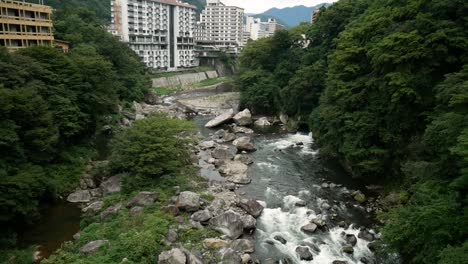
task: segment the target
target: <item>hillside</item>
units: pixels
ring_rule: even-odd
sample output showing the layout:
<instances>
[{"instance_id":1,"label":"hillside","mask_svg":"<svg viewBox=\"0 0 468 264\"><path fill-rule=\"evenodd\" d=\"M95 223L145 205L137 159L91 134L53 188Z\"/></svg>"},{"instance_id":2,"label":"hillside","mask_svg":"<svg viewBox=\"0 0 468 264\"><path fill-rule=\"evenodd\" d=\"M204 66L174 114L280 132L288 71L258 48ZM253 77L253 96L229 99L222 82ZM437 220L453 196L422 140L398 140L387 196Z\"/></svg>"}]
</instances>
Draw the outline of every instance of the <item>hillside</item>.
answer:
<instances>
[{"instance_id":1,"label":"hillside","mask_svg":"<svg viewBox=\"0 0 468 264\"><path fill-rule=\"evenodd\" d=\"M310 22L311 18L311 15L315 9L319 8L325 5L327 6L330 4L321 4L311 7L307 7L302 5L298 6L280 9L276 8L269 9L263 13L256 15L256 17L271 17L275 18L279 21L283 21L284 25L288 27L294 27L298 25L303 22Z\"/></svg>"}]
</instances>

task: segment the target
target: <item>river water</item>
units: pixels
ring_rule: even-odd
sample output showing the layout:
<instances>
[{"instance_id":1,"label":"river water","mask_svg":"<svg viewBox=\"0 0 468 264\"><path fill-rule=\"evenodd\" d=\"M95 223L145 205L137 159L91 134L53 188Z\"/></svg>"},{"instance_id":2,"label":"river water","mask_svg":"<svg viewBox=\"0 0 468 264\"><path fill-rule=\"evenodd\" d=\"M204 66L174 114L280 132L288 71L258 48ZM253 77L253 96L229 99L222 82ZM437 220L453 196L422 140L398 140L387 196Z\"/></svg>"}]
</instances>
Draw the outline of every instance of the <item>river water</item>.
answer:
<instances>
[{"instance_id":1,"label":"river water","mask_svg":"<svg viewBox=\"0 0 468 264\"><path fill-rule=\"evenodd\" d=\"M364 185L358 182L345 173L339 165L332 161L320 159L319 150L314 147L312 134L306 133L286 134L276 133L272 129L268 131L257 131L252 141L258 150L250 155L254 158L254 164L250 165L249 174L252 179L251 183L242 187L237 191L261 202L265 207L263 213L257 220L257 229L253 235L256 245L254 256L263 261L268 259L279 260L283 263L329 264L336 260L347 261L348 264L366 262L371 263L375 258L367 246L368 242L358 237L360 227L369 228L373 225L364 208L349 197L352 190L359 190L366 191ZM322 231L318 231L312 235L303 232L299 229L314 219L323 219L330 228ZM352 255L343 253L342 248L346 243L344 234L355 235L357 242ZM307 246L313 254L313 261L301 261L298 255L295 251L297 246ZM211 118L197 116L194 120L202 135L206 136L215 131L202 127ZM283 244L276 240L274 236L282 236L288 243ZM339 221L344 221L349 224L345 228L336 226ZM300 200L305 206L296 206ZM330 186L322 188L323 183Z\"/></svg>"}]
</instances>

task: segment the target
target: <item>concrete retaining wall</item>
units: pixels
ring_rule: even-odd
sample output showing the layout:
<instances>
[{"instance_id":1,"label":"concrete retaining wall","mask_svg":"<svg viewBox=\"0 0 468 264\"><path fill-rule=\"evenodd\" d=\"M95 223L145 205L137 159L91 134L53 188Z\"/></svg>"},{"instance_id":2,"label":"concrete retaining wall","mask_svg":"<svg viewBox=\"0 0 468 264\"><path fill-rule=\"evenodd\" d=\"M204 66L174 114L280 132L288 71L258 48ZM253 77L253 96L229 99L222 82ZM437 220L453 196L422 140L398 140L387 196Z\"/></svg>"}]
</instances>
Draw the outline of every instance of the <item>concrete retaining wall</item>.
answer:
<instances>
[{"instance_id":1,"label":"concrete retaining wall","mask_svg":"<svg viewBox=\"0 0 468 264\"><path fill-rule=\"evenodd\" d=\"M154 88L161 87L167 87L182 86L191 84L198 83L207 79L217 78L218 76L217 72L215 71L206 71L208 72L193 73L183 74L167 77L156 78L152 79L152 85Z\"/></svg>"}]
</instances>

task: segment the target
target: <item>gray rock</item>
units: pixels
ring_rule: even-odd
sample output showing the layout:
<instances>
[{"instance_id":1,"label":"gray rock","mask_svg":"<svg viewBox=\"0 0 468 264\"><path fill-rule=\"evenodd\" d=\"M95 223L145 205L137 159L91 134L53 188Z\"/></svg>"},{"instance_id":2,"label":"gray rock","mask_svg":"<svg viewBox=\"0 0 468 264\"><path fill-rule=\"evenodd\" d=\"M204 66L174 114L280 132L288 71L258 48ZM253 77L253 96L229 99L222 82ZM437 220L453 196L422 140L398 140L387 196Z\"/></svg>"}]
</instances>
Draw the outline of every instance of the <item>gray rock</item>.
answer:
<instances>
[{"instance_id":1,"label":"gray rock","mask_svg":"<svg viewBox=\"0 0 468 264\"><path fill-rule=\"evenodd\" d=\"M212 128L228 122L233 119L234 113L233 109L229 109L229 110L222 113L218 116L208 122L205 126L207 128Z\"/></svg>"},{"instance_id":2,"label":"gray rock","mask_svg":"<svg viewBox=\"0 0 468 264\"><path fill-rule=\"evenodd\" d=\"M193 229L202 229L204 228L202 224L200 222L192 220L189 220L190 227Z\"/></svg>"},{"instance_id":3,"label":"gray rock","mask_svg":"<svg viewBox=\"0 0 468 264\"><path fill-rule=\"evenodd\" d=\"M247 165L249 165L253 163L254 162L253 158L247 155L243 154L239 154L234 157L235 162L236 161L239 161Z\"/></svg>"},{"instance_id":4,"label":"gray rock","mask_svg":"<svg viewBox=\"0 0 468 264\"><path fill-rule=\"evenodd\" d=\"M365 203L367 200L366 196L360 191L356 191L352 193L352 197L359 203Z\"/></svg>"},{"instance_id":5,"label":"gray rock","mask_svg":"<svg viewBox=\"0 0 468 264\"><path fill-rule=\"evenodd\" d=\"M72 193L67 197L67 201L71 203L86 203L91 201L92 197L90 192L88 191L90 190L79 190Z\"/></svg>"},{"instance_id":6,"label":"gray rock","mask_svg":"<svg viewBox=\"0 0 468 264\"><path fill-rule=\"evenodd\" d=\"M229 248L225 250L223 254L221 264L238 264L242 263L242 260L239 254L233 250Z\"/></svg>"},{"instance_id":7,"label":"gray rock","mask_svg":"<svg viewBox=\"0 0 468 264\"><path fill-rule=\"evenodd\" d=\"M287 242L287 240L283 237L279 235L277 235L273 238L283 244L286 244Z\"/></svg>"},{"instance_id":8,"label":"gray rock","mask_svg":"<svg viewBox=\"0 0 468 264\"><path fill-rule=\"evenodd\" d=\"M241 199L238 204L238 206L245 210L246 212L256 218L258 218L261 214L264 208L262 205L255 200L251 199Z\"/></svg>"},{"instance_id":9,"label":"gray rock","mask_svg":"<svg viewBox=\"0 0 468 264\"><path fill-rule=\"evenodd\" d=\"M192 253L185 250L184 253L186 254L187 260L186 264L204 264L204 263L201 258Z\"/></svg>"},{"instance_id":10,"label":"gray rock","mask_svg":"<svg viewBox=\"0 0 468 264\"><path fill-rule=\"evenodd\" d=\"M357 243L357 239L355 235L353 234L346 234L345 237L346 242L352 246L355 246Z\"/></svg>"},{"instance_id":11,"label":"gray rock","mask_svg":"<svg viewBox=\"0 0 468 264\"><path fill-rule=\"evenodd\" d=\"M348 264L348 262L346 261L336 260L331 263L333 264Z\"/></svg>"},{"instance_id":12,"label":"gray rock","mask_svg":"<svg viewBox=\"0 0 468 264\"><path fill-rule=\"evenodd\" d=\"M255 247L254 243L249 240L245 239L237 239L233 241L232 241L229 247L235 251L241 253L241 254L246 253L252 253L255 251Z\"/></svg>"},{"instance_id":13,"label":"gray rock","mask_svg":"<svg viewBox=\"0 0 468 264\"><path fill-rule=\"evenodd\" d=\"M282 124L286 125L288 123L289 119L288 115L283 113L281 114L280 114L279 118Z\"/></svg>"},{"instance_id":14,"label":"gray rock","mask_svg":"<svg viewBox=\"0 0 468 264\"><path fill-rule=\"evenodd\" d=\"M122 205L120 204L116 204L116 205L109 207L100 214L101 220L107 220L109 219L119 212L122 207Z\"/></svg>"},{"instance_id":15,"label":"gray rock","mask_svg":"<svg viewBox=\"0 0 468 264\"><path fill-rule=\"evenodd\" d=\"M211 140L212 141L204 141L199 143L199 147L203 150L214 148L215 148L216 144L215 142Z\"/></svg>"},{"instance_id":16,"label":"gray rock","mask_svg":"<svg viewBox=\"0 0 468 264\"><path fill-rule=\"evenodd\" d=\"M252 258L250 255L251 254L244 254L241 256L242 262L242 264L251 264L253 263Z\"/></svg>"},{"instance_id":17,"label":"gray rock","mask_svg":"<svg viewBox=\"0 0 468 264\"><path fill-rule=\"evenodd\" d=\"M103 182L101 183L100 187L104 196L114 194L121 192L121 187L122 175L116 175L109 178Z\"/></svg>"},{"instance_id":18,"label":"gray rock","mask_svg":"<svg viewBox=\"0 0 468 264\"><path fill-rule=\"evenodd\" d=\"M198 210L200 206L200 196L197 194L193 192L187 191L180 193L177 200L176 205L178 209L183 210L190 212L194 212Z\"/></svg>"},{"instance_id":19,"label":"gray rock","mask_svg":"<svg viewBox=\"0 0 468 264\"><path fill-rule=\"evenodd\" d=\"M328 210L332 207L326 202L325 202L321 204L321 209L326 210Z\"/></svg>"},{"instance_id":20,"label":"gray rock","mask_svg":"<svg viewBox=\"0 0 468 264\"><path fill-rule=\"evenodd\" d=\"M234 124L231 128L233 133L241 133L248 134L252 134L255 132L252 129L244 127L238 126Z\"/></svg>"},{"instance_id":21,"label":"gray rock","mask_svg":"<svg viewBox=\"0 0 468 264\"><path fill-rule=\"evenodd\" d=\"M233 118L236 124L240 126L244 126L252 124L252 116L250 111L248 110L250 109L246 109L236 114Z\"/></svg>"},{"instance_id":22,"label":"gray rock","mask_svg":"<svg viewBox=\"0 0 468 264\"><path fill-rule=\"evenodd\" d=\"M227 236L232 239L236 239L243 234L243 224L240 215L231 210L223 213L218 216L211 219L209 224L215 229L221 232Z\"/></svg>"},{"instance_id":23,"label":"gray rock","mask_svg":"<svg viewBox=\"0 0 468 264\"><path fill-rule=\"evenodd\" d=\"M109 244L109 241L107 240L96 240L88 243L81 247L80 250L79 250L82 255L90 255L96 253L101 248L104 246Z\"/></svg>"},{"instance_id":24,"label":"gray rock","mask_svg":"<svg viewBox=\"0 0 468 264\"><path fill-rule=\"evenodd\" d=\"M301 201L297 201L295 204L295 206L301 207L305 207L307 204L307 202L303 200L299 200Z\"/></svg>"},{"instance_id":25,"label":"gray rock","mask_svg":"<svg viewBox=\"0 0 468 264\"><path fill-rule=\"evenodd\" d=\"M244 229L247 230L251 230L256 228L256 220L253 216L249 215L243 215L241 218L242 224Z\"/></svg>"},{"instance_id":26,"label":"gray rock","mask_svg":"<svg viewBox=\"0 0 468 264\"><path fill-rule=\"evenodd\" d=\"M308 261L313 260L313 256L311 252L308 247L302 246L298 246L295 251L299 256L300 260L304 260Z\"/></svg>"},{"instance_id":27,"label":"gray rock","mask_svg":"<svg viewBox=\"0 0 468 264\"><path fill-rule=\"evenodd\" d=\"M193 214L192 213L191 219L195 221L202 222L202 223L205 222L209 221L212 217L212 215L210 211L206 209L205 210L201 210L196 212Z\"/></svg>"},{"instance_id":28,"label":"gray rock","mask_svg":"<svg viewBox=\"0 0 468 264\"><path fill-rule=\"evenodd\" d=\"M322 228L326 227L326 221L322 219L313 219L311 222L315 224L320 228Z\"/></svg>"},{"instance_id":29,"label":"gray rock","mask_svg":"<svg viewBox=\"0 0 468 264\"><path fill-rule=\"evenodd\" d=\"M229 147L223 145L219 145L211 152L211 156L215 159L222 160L230 160L234 158L234 154L233 153L229 148Z\"/></svg>"},{"instance_id":30,"label":"gray rock","mask_svg":"<svg viewBox=\"0 0 468 264\"><path fill-rule=\"evenodd\" d=\"M79 240L81 238L81 234L82 233L78 232L74 234L73 237L74 240Z\"/></svg>"},{"instance_id":31,"label":"gray rock","mask_svg":"<svg viewBox=\"0 0 468 264\"><path fill-rule=\"evenodd\" d=\"M166 237L167 240L172 243L176 242L178 239L178 234L176 230L174 229L169 229L167 234Z\"/></svg>"},{"instance_id":32,"label":"gray rock","mask_svg":"<svg viewBox=\"0 0 468 264\"><path fill-rule=\"evenodd\" d=\"M239 161L226 161L219 169L220 173L226 176L228 181L238 184L247 184L251 182L251 178L247 175L248 167L248 166L243 163Z\"/></svg>"},{"instance_id":33,"label":"gray rock","mask_svg":"<svg viewBox=\"0 0 468 264\"><path fill-rule=\"evenodd\" d=\"M314 233L317 229L317 225L313 223L310 223L301 227L301 231L305 232L306 233Z\"/></svg>"},{"instance_id":34,"label":"gray rock","mask_svg":"<svg viewBox=\"0 0 468 264\"><path fill-rule=\"evenodd\" d=\"M260 118L254 122L254 125L260 127L266 127L271 126L271 124L266 117L262 117Z\"/></svg>"},{"instance_id":35,"label":"gray rock","mask_svg":"<svg viewBox=\"0 0 468 264\"><path fill-rule=\"evenodd\" d=\"M217 238L208 238L204 240L203 240L202 244L204 248L212 250L215 249L227 248L229 244L229 242L225 240Z\"/></svg>"},{"instance_id":36,"label":"gray rock","mask_svg":"<svg viewBox=\"0 0 468 264\"><path fill-rule=\"evenodd\" d=\"M375 238L373 234L366 230L362 230L358 233L358 237L367 241L370 242L374 241Z\"/></svg>"},{"instance_id":37,"label":"gray rock","mask_svg":"<svg viewBox=\"0 0 468 264\"><path fill-rule=\"evenodd\" d=\"M89 212L91 213L95 213L99 211L103 208L104 204L105 203L101 201L97 201L92 203L86 207L82 209L82 212L85 213Z\"/></svg>"},{"instance_id":38,"label":"gray rock","mask_svg":"<svg viewBox=\"0 0 468 264\"><path fill-rule=\"evenodd\" d=\"M368 247L370 251L374 252L377 248L377 242L370 242L372 243L368 243L367 247Z\"/></svg>"},{"instance_id":39,"label":"gray rock","mask_svg":"<svg viewBox=\"0 0 468 264\"><path fill-rule=\"evenodd\" d=\"M129 212L130 215L133 216L137 216L142 214L144 209L143 207L139 206L134 206L136 207L132 207Z\"/></svg>"},{"instance_id":40,"label":"gray rock","mask_svg":"<svg viewBox=\"0 0 468 264\"><path fill-rule=\"evenodd\" d=\"M161 208L161 211L165 213L170 214L174 216L177 216L179 213L179 209L174 205L167 205L169 206L165 206Z\"/></svg>"},{"instance_id":41,"label":"gray rock","mask_svg":"<svg viewBox=\"0 0 468 264\"><path fill-rule=\"evenodd\" d=\"M103 193L101 189L99 188L95 188L93 189L89 189L90 195L91 193L92 198L99 198L103 196Z\"/></svg>"},{"instance_id":42,"label":"gray rock","mask_svg":"<svg viewBox=\"0 0 468 264\"><path fill-rule=\"evenodd\" d=\"M158 257L158 264L186 264L187 259L186 256L182 250L177 248L174 248L169 251L165 251L161 253Z\"/></svg>"},{"instance_id":43,"label":"gray rock","mask_svg":"<svg viewBox=\"0 0 468 264\"><path fill-rule=\"evenodd\" d=\"M256 151L256 149L254 145L249 141L251 141L250 137L241 137L234 140L233 145L240 151L247 151L249 152Z\"/></svg>"},{"instance_id":44,"label":"gray rock","mask_svg":"<svg viewBox=\"0 0 468 264\"><path fill-rule=\"evenodd\" d=\"M344 246L342 249L343 252L349 254L353 254L354 252L354 250L352 246Z\"/></svg>"},{"instance_id":45,"label":"gray rock","mask_svg":"<svg viewBox=\"0 0 468 264\"><path fill-rule=\"evenodd\" d=\"M150 192L141 192L135 196L127 205L127 208L130 208L136 206L141 206L143 207L151 205L159 198L159 194L158 193Z\"/></svg>"}]
</instances>

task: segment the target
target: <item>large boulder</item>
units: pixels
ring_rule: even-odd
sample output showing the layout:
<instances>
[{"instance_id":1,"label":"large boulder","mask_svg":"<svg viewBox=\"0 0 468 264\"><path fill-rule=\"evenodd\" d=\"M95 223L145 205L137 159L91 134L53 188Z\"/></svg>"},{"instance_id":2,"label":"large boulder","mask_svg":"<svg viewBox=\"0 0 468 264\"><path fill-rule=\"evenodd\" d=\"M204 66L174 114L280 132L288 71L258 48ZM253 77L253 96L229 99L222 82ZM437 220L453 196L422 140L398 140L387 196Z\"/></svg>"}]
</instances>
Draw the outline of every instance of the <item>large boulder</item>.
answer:
<instances>
[{"instance_id":1,"label":"large boulder","mask_svg":"<svg viewBox=\"0 0 468 264\"><path fill-rule=\"evenodd\" d=\"M238 264L242 263L242 259L240 255L236 252L233 250L229 248L223 252L222 260L221 263L224 264Z\"/></svg>"},{"instance_id":2,"label":"large boulder","mask_svg":"<svg viewBox=\"0 0 468 264\"><path fill-rule=\"evenodd\" d=\"M101 248L104 246L109 244L108 240L96 240L88 243L81 247L79 251L80 251L81 254L86 255L90 255L95 253Z\"/></svg>"},{"instance_id":3,"label":"large boulder","mask_svg":"<svg viewBox=\"0 0 468 264\"><path fill-rule=\"evenodd\" d=\"M243 215L241 218L242 223L245 230L251 230L256 228L256 220L253 216L249 215Z\"/></svg>"},{"instance_id":4,"label":"large boulder","mask_svg":"<svg viewBox=\"0 0 468 264\"><path fill-rule=\"evenodd\" d=\"M234 153L230 150L228 146L220 145L219 145L211 152L211 156L215 159L224 160L229 160L233 159L234 155Z\"/></svg>"},{"instance_id":5,"label":"large boulder","mask_svg":"<svg viewBox=\"0 0 468 264\"><path fill-rule=\"evenodd\" d=\"M193 192L187 191L180 193L177 199L176 205L178 209L183 210L190 212L194 212L198 210L200 206L200 196L197 194Z\"/></svg>"},{"instance_id":6,"label":"large boulder","mask_svg":"<svg viewBox=\"0 0 468 264\"><path fill-rule=\"evenodd\" d=\"M202 244L204 248L211 250L216 249L227 248L229 244L229 242L228 241L217 238L208 238L204 240L203 240Z\"/></svg>"},{"instance_id":7,"label":"large boulder","mask_svg":"<svg viewBox=\"0 0 468 264\"><path fill-rule=\"evenodd\" d=\"M267 127L272 125L268 120L266 117L262 117L260 118L254 122L254 125L260 127Z\"/></svg>"},{"instance_id":8,"label":"large boulder","mask_svg":"<svg viewBox=\"0 0 468 264\"><path fill-rule=\"evenodd\" d=\"M103 208L104 204L105 203L101 201L97 201L92 203L86 207L82 209L82 212L85 213L89 212L91 213L95 213L99 211Z\"/></svg>"},{"instance_id":9,"label":"large boulder","mask_svg":"<svg viewBox=\"0 0 468 264\"><path fill-rule=\"evenodd\" d=\"M109 178L101 183L100 187L103 193L103 195L109 195L118 193L121 191L122 181L122 175L116 175Z\"/></svg>"},{"instance_id":10,"label":"large boulder","mask_svg":"<svg viewBox=\"0 0 468 264\"><path fill-rule=\"evenodd\" d=\"M282 124L286 125L287 124L289 120L289 116L287 114L281 113L283 114L280 114L279 118Z\"/></svg>"},{"instance_id":11,"label":"large boulder","mask_svg":"<svg viewBox=\"0 0 468 264\"><path fill-rule=\"evenodd\" d=\"M239 161L247 165L249 165L253 163L254 162L253 158L248 155L244 154L237 154L234 158L235 161Z\"/></svg>"},{"instance_id":12,"label":"large boulder","mask_svg":"<svg viewBox=\"0 0 468 264\"><path fill-rule=\"evenodd\" d=\"M151 205L159 198L159 194L158 193L150 192L141 192L133 198L127 205L127 208L130 208L136 206L141 206L143 207Z\"/></svg>"},{"instance_id":13,"label":"large boulder","mask_svg":"<svg viewBox=\"0 0 468 264\"><path fill-rule=\"evenodd\" d=\"M196 212L193 214L192 213L191 219L198 222L202 222L201 223L209 221L212 217L212 215L210 211L206 209L205 210L201 210Z\"/></svg>"},{"instance_id":14,"label":"large boulder","mask_svg":"<svg viewBox=\"0 0 468 264\"><path fill-rule=\"evenodd\" d=\"M241 254L246 253L253 253L255 250L255 244L249 240L245 239L237 239L233 241L232 241L229 247L235 251L241 253Z\"/></svg>"},{"instance_id":15,"label":"large boulder","mask_svg":"<svg viewBox=\"0 0 468 264\"><path fill-rule=\"evenodd\" d=\"M249 141L251 141L250 137L240 137L233 141L233 145L240 151L246 151L251 152L256 151L256 149L254 145Z\"/></svg>"},{"instance_id":16,"label":"large boulder","mask_svg":"<svg viewBox=\"0 0 468 264\"><path fill-rule=\"evenodd\" d=\"M118 213L122 207L122 205L121 204L117 204L113 206L111 206L109 207L100 214L101 220L107 220L109 219Z\"/></svg>"},{"instance_id":17,"label":"large boulder","mask_svg":"<svg viewBox=\"0 0 468 264\"><path fill-rule=\"evenodd\" d=\"M212 140L208 141L203 141L199 143L199 147L203 150L214 148L216 145L216 143Z\"/></svg>"},{"instance_id":18,"label":"large boulder","mask_svg":"<svg viewBox=\"0 0 468 264\"><path fill-rule=\"evenodd\" d=\"M234 115L234 113L233 109L231 109L222 113L218 116L208 122L205 126L207 128L211 128L216 127L225 123L226 123L232 119Z\"/></svg>"},{"instance_id":19,"label":"large boulder","mask_svg":"<svg viewBox=\"0 0 468 264\"><path fill-rule=\"evenodd\" d=\"M227 236L232 239L236 239L243 234L243 223L240 215L231 210L223 213L218 216L211 219L210 224L213 228L221 232Z\"/></svg>"},{"instance_id":20,"label":"large boulder","mask_svg":"<svg viewBox=\"0 0 468 264\"><path fill-rule=\"evenodd\" d=\"M367 200L366 196L360 191L356 191L352 193L352 197L359 203L365 203Z\"/></svg>"},{"instance_id":21,"label":"large boulder","mask_svg":"<svg viewBox=\"0 0 468 264\"><path fill-rule=\"evenodd\" d=\"M185 254L181 249L175 248L169 251L165 251L160 254L158 258L158 264L186 264L187 259Z\"/></svg>"},{"instance_id":22,"label":"large boulder","mask_svg":"<svg viewBox=\"0 0 468 264\"><path fill-rule=\"evenodd\" d=\"M357 239L355 235L353 234L346 234L345 237L346 243L352 246L355 246L357 243Z\"/></svg>"},{"instance_id":23,"label":"large boulder","mask_svg":"<svg viewBox=\"0 0 468 264\"><path fill-rule=\"evenodd\" d=\"M235 133L236 133L253 134L254 132L255 131L251 129L246 127L238 126L235 124L234 123L231 127L232 132Z\"/></svg>"},{"instance_id":24,"label":"large boulder","mask_svg":"<svg viewBox=\"0 0 468 264\"><path fill-rule=\"evenodd\" d=\"M72 193L67 197L67 201L73 203L85 203L90 202L92 198L91 194L89 190L79 190Z\"/></svg>"},{"instance_id":25,"label":"large boulder","mask_svg":"<svg viewBox=\"0 0 468 264\"><path fill-rule=\"evenodd\" d=\"M317 225L313 223L310 223L305 225L300 228L304 233L310 233L308 234L314 233L317 229Z\"/></svg>"},{"instance_id":26,"label":"large boulder","mask_svg":"<svg viewBox=\"0 0 468 264\"><path fill-rule=\"evenodd\" d=\"M244 126L252 124L252 116L250 111L248 110L250 109L246 109L236 114L233 118L236 124L240 126Z\"/></svg>"},{"instance_id":27,"label":"large boulder","mask_svg":"<svg viewBox=\"0 0 468 264\"><path fill-rule=\"evenodd\" d=\"M375 237L374 234L373 234L367 230L363 229L365 230L361 230L358 234L358 237L367 241L370 242L374 241Z\"/></svg>"},{"instance_id":28,"label":"large boulder","mask_svg":"<svg viewBox=\"0 0 468 264\"><path fill-rule=\"evenodd\" d=\"M313 260L313 256L309 248L304 246L298 246L295 251L299 256L300 260L304 260L308 261Z\"/></svg>"},{"instance_id":29,"label":"large boulder","mask_svg":"<svg viewBox=\"0 0 468 264\"><path fill-rule=\"evenodd\" d=\"M238 204L238 206L245 210L246 212L256 218L260 216L264 208L260 203L255 200L251 199L241 199Z\"/></svg>"},{"instance_id":30,"label":"large boulder","mask_svg":"<svg viewBox=\"0 0 468 264\"><path fill-rule=\"evenodd\" d=\"M226 176L228 181L238 184L247 184L251 182L250 178L247 174L248 168L249 167L240 161L226 161L219 169L220 173Z\"/></svg>"}]
</instances>

